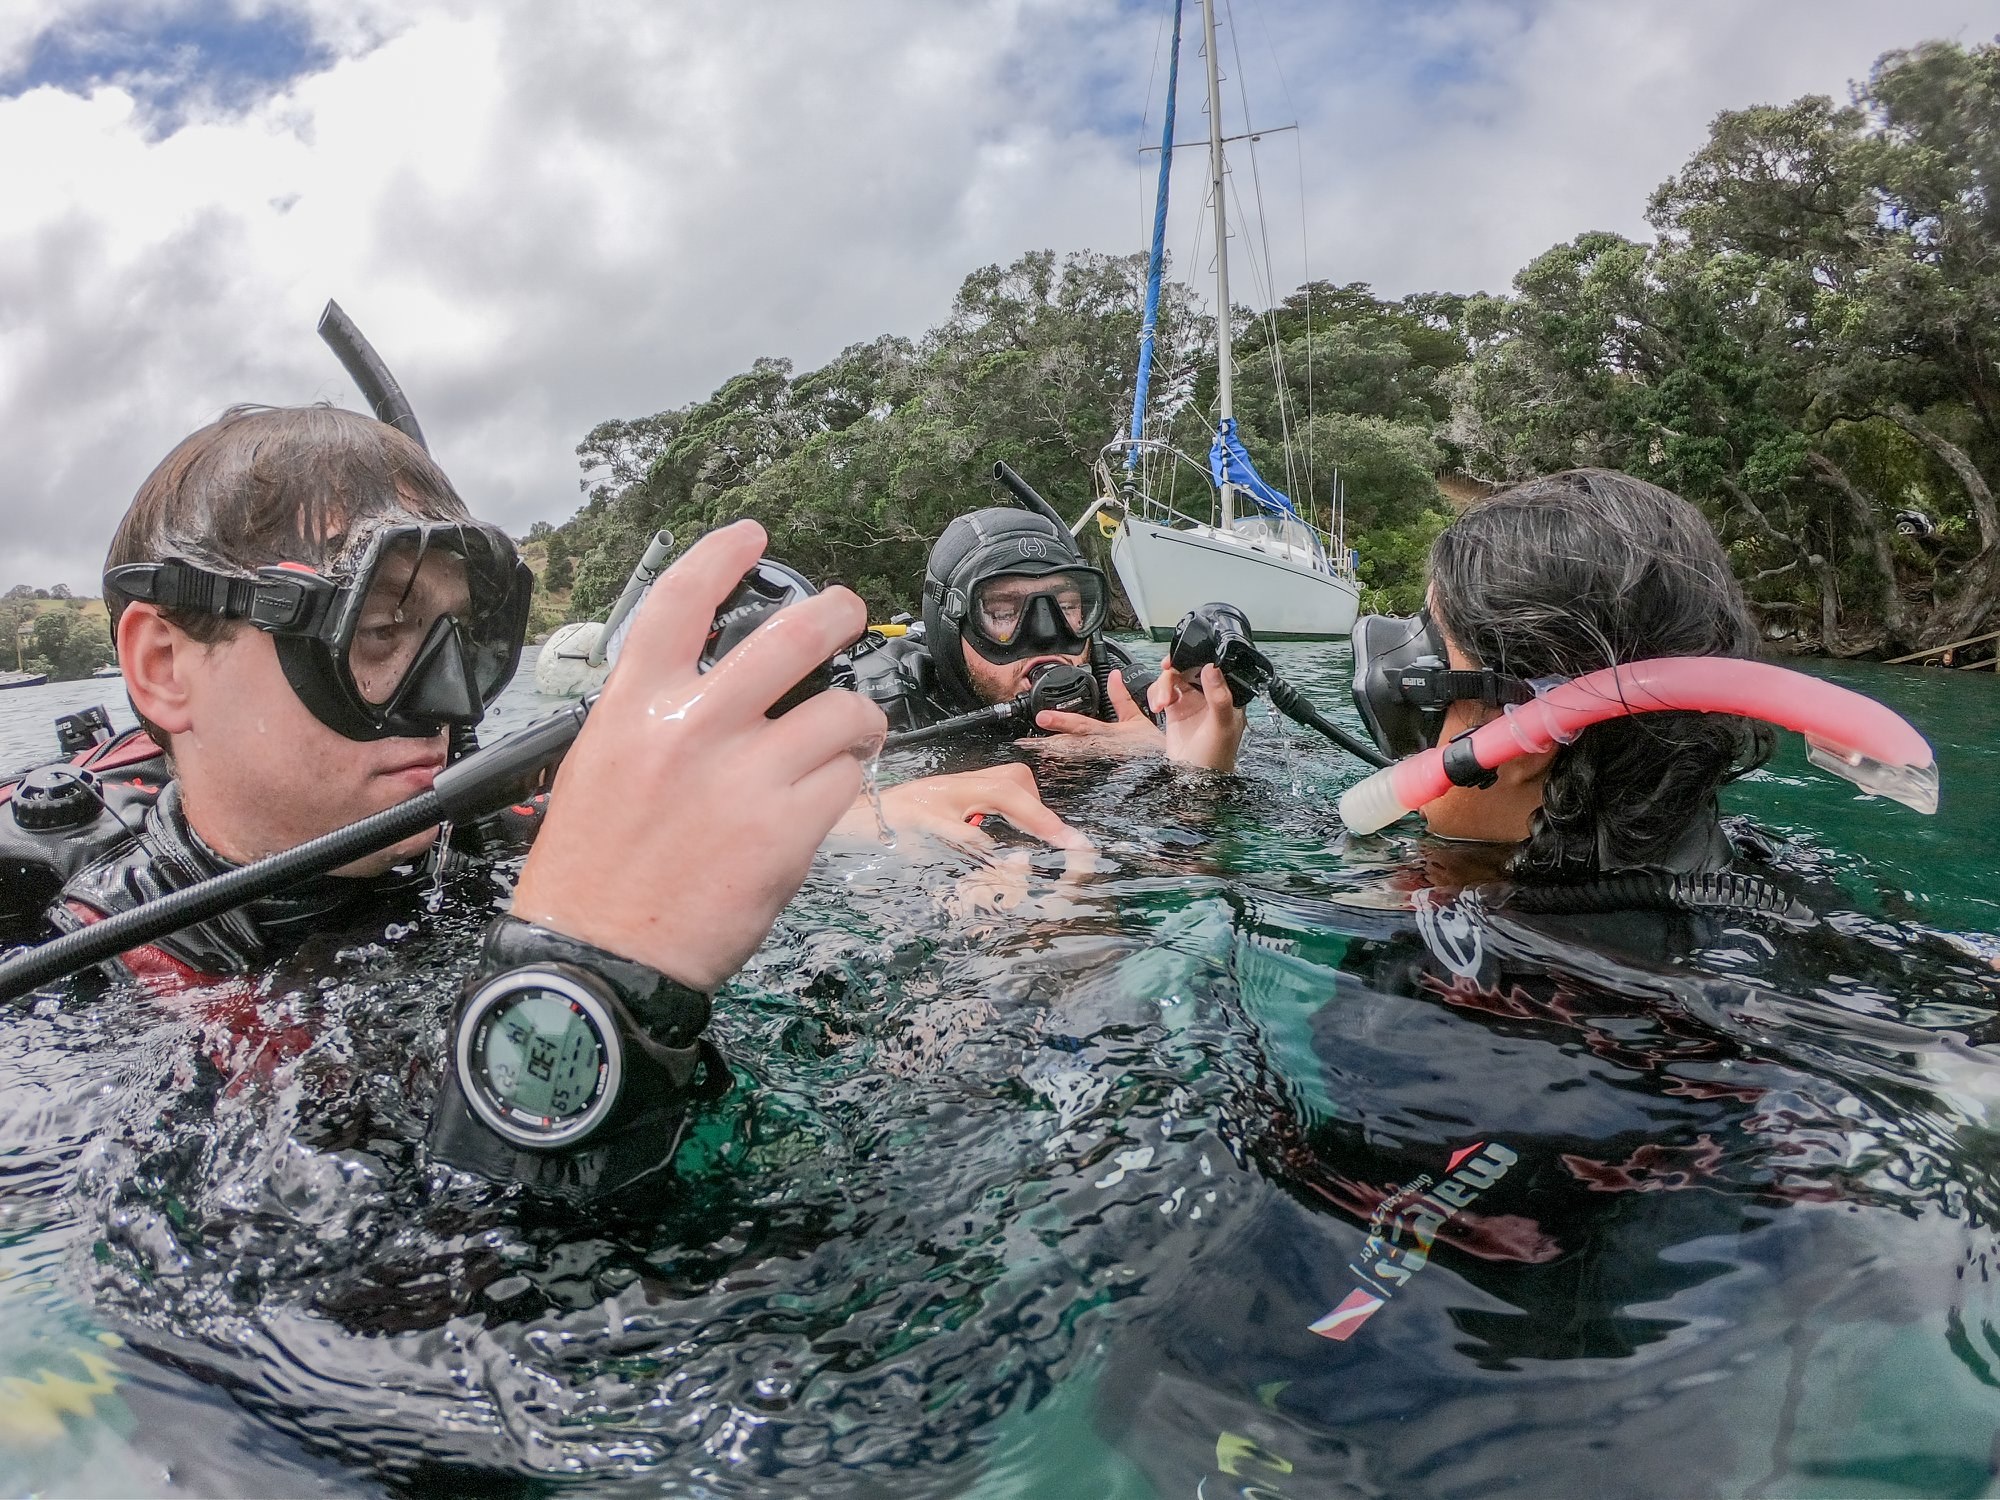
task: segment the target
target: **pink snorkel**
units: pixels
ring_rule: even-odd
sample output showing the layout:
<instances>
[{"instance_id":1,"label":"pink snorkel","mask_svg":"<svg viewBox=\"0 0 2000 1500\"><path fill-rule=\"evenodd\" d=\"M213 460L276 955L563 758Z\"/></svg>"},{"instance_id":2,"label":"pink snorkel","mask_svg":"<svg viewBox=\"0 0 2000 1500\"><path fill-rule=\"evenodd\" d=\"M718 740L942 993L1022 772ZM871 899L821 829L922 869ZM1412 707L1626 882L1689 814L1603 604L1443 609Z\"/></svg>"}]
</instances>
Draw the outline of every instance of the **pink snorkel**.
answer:
<instances>
[{"instance_id":1,"label":"pink snorkel","mask_svg":"<svg viewBox=\"0 0 2000 1500\"><path fill-rule=\"evenodd\" d=\"M1810 762L1857 785L1867 795L1884 795L1926 814L1937 811L1938 777L1932 749L1913 726L1884 705L1845 688L1774 665L1738 659L1677 657L1649 660L1606 668L1555 686L1526 703L1511 706L1473 732L1385 767L1344 792L1337 809L1350 831L1368 835L1460 786L1482 785L1490 771L1519 756L1543 752L1568 743L1590 725L1629 714L1673 710L1725 713L1765 721L1805 735Z\"/></svg>"}]
</instances>

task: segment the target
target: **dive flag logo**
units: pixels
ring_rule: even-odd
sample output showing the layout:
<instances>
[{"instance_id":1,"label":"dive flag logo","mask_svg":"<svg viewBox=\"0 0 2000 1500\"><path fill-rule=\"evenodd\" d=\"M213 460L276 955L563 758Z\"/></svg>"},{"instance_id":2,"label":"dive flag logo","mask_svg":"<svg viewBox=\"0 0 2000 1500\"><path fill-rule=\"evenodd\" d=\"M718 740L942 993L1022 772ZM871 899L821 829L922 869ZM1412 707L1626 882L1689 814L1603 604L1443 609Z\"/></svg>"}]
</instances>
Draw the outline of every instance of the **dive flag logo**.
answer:
<instances>
[{"instance_id":1,"label":"dive flag logo","mask_svg":"<svg viewBox=\"0 0 2000 1500\"><path fill-rule=\"evenodd\" d=\"M1351 1337L1374 1312L1383 1305L1385 1299L1361 1290L1355 1290L1326 1315L1309 1325L1309 1331L1335 1341L1344 1341Z\"/></svg>"}]
</instances>

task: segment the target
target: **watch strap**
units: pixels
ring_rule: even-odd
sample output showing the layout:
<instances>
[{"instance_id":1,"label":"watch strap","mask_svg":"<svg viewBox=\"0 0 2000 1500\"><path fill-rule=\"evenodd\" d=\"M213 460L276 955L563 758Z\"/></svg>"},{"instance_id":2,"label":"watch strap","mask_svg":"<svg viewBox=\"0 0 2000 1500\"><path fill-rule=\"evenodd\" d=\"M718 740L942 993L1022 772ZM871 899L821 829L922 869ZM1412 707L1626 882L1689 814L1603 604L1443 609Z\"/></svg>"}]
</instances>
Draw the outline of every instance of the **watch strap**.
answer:
<instances>
[{"instance_id":1,"label":"watch strap","mask_svg":"<svg viewBox=\"0 0 2000 1500\"><path fill-rule=\"evenodd\" d=\"M482 970L489 976L534 963L559 963L579 969L605 983L648 1041L658 1046L677 1050L695 1047L711 1015L711 995L680 983L650 967L580 940L509 915L501 915L487 928L482 949Z\"/></svg>"}]
</instances>

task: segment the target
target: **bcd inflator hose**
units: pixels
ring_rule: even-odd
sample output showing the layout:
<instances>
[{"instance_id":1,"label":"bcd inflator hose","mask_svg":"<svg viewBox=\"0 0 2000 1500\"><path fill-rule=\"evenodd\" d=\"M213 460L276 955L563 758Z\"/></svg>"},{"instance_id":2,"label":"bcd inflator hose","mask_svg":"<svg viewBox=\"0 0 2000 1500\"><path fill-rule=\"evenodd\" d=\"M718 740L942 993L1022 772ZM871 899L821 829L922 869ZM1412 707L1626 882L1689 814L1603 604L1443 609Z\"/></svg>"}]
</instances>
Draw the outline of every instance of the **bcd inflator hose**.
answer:
<instances>
[{"instance_id":1,"label":"bcd inflator hose","mask_svg":"<svg viewBox=\"0 0 2000 1500\"><path fill-rule=\"evenodd\" d=\"M1804 735L1809 762L1857 785L1865 794L1886 796L1925 814L1937 811L1938 769L1930 746L1912 725L1881 703L1831 683L1767 663L1730 658L1674 656L1609 667L1549 688L1526 703L1508 705L1501 714L1473 731L1381 769L1344 793L1339 804L1340 819L1356 834L1370 834L1459 787L1486 785L1499 766L1520 756L1543 753L1569 743L1592 724L1637 713L1679 711L1721 713L1763 721Z\"/></svg>"},{"instance_id":2,"label":"bcd inflator hose","mask_svg":"<svg viewBox=\"0 0 2000 1500\"><path fill-rule=\"evenodd\" d=\"M43 985L283 889L303 879L331 871L445 822L467 821L488 815L521 799L573 743L594 700L593 695L441 770L432 788L402 803L296 847L202 881L7 957L0 965L0 1000L14 1000Z\"/></svg>"},{"instance_id":3,"label":"bcd inflator hose","mask_svg":"<svg viewBox=\"0 0 2000 1500\"><path fill-rule=\"evenodd\" d=\"M1021 720L1030 728L1041 711L1060 711L1095 716L1101 707L1096 677L1089 669L1069 663L1048 663L1031 670L1031 688L1015 698L910 730L891 733L884 738L884 752L911 747L982 728L1005 726Z\"/></svg>"}]
</instances>

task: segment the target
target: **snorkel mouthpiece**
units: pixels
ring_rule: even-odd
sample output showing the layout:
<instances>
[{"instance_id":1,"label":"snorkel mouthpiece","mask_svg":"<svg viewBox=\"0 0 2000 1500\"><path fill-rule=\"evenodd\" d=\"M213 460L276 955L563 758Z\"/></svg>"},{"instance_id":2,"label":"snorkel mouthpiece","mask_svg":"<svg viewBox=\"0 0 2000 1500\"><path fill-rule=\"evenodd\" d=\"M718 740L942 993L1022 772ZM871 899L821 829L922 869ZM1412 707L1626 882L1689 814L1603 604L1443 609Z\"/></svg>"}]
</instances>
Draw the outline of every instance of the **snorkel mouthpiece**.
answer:
<instances>
[{"instance_id":1,"label":"snorkel mouthpiece","mask_svg":"<svg viewBox=\"0 0 2000 1500\"><path fill-rule=\"evenodd\" d=\"M1881 703L1831 683L1767 663L1735 659L1675 657L1606 668L1548 689L1526 703L1514 705L1466 736L1397 761L1347 790L1339 800L1339 816L1352 833L1371 834L1442 796L1455 785L1475 785L1507 761L1569 743L1592 724L1643 712L1684 711L1722 713L1760 720L1804 735L1809 762L1855 784L1867 796L1886 796L1924 814L1936 813L1939 782L1932 748L1910 723Z\"/></svg>"}]
</instances>

